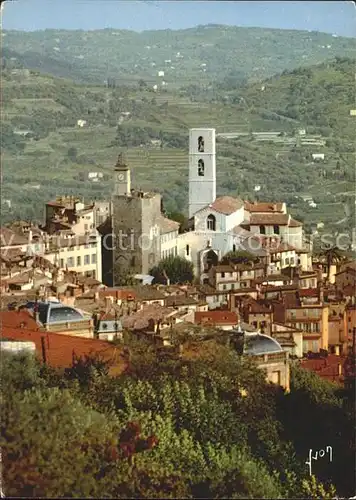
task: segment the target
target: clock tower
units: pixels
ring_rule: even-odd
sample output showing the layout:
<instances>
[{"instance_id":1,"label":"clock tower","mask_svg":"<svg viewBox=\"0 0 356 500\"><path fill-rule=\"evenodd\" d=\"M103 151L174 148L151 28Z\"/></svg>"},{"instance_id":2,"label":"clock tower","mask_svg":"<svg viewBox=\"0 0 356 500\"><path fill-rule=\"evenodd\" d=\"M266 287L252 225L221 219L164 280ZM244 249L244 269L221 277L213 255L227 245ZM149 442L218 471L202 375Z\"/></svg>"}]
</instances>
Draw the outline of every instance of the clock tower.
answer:
<instances>
[{"instance_id":1,"label":"clock tower","mask_svg":"<svg viewBox=\"0 0 356 500\"><path fill-rule=\"evenodd\" d=\"M131 192L131 182L130 171L129 167L125 163L122 154L119 154L117 162L114 169L114 186L115 184L114 193L117 196L130 196Z\"/></svg>"}]
</instances>

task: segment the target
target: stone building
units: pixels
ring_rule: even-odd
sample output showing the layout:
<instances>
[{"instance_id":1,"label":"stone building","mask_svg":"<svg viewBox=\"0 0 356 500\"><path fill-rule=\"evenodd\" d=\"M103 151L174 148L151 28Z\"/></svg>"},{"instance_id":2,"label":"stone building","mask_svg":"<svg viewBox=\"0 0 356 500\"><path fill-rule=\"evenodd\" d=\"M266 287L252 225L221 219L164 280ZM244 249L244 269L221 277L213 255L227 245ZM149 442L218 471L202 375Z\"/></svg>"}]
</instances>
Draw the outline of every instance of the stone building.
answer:
<instances>
[{"instance_id":1,"label":"stone building","mask_svg":"<svg viewBox=\"0 0 356 500\"><path fill-rule=\"evenodd\" d=\"M113 277L114 285L120 284L122 278L135 274L148 274L149 270L160 261L161 254L160 224L162 219L161 212L161 195L155 193L131 190L130 170L120 155L115 168L115 188L112 200L114 241L113 246Z\"/></svg>"}]
</instances>

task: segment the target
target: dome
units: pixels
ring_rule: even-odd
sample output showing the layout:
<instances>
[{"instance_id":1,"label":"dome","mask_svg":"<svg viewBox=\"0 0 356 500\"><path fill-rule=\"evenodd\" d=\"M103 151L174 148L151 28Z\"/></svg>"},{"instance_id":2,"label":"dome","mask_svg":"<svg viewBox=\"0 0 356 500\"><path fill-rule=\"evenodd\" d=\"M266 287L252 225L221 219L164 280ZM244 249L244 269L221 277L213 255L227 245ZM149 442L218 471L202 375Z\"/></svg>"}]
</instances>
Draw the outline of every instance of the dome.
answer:
<instances>
[{"instance_id":1,"label":"dome","mask_svg":"<svg viewBox=\"0 0 356 500\"><path fill-rule=\"evenodd\" d=\"M85 319L83 314L82 314L77 310L75 308L66 306L59 302L47 301L49 302L40 302L37 304L39 315L39 320L42 324L53 323L58 323L74 321L79 321Z\"/></svg>"},{"instance_id":2,"label":"dome","mask_svg":"<svg viewBox=\"0 0 356 500\"><path fill-rule=\"evenodd\" d=\"M250 334L246 333L245 336L244 350L244 354L251 355L259 355L278 352L284 351L280 345L275 339L266 335L257 333Z\"/></svg>"}]
</instances>

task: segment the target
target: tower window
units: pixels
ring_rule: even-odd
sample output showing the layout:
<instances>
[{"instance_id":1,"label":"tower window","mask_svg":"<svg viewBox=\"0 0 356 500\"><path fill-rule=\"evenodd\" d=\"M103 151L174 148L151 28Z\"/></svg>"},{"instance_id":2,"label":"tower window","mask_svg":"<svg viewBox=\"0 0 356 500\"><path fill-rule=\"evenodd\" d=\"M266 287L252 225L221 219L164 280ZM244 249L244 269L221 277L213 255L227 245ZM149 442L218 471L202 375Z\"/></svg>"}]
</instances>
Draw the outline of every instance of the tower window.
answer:
<instances>
[{"instance_id":1,"label":"tower window","mask_svg":"<svg viewBox=\"0 0 356 500\"><path fill-rule=\"evenodd\" d=\"M190 249L189 246L190 245L186 245L186 255L189 256Z\"/></svg>"},{"instance_id":2,"label":"tower window","mask_svg":"<svg viewBox=\"0 0 356 500\"><path fill-rule=\"evenodd\" d=\"M198 152L204 152L204 140L202 136L199 136L198 141Z\"/></svg>"},{"instance_id":3,"label":"tower window","mask_svg":"<svg viewBox=\"0 0 356 500\"><path fill-rule=\"evenodd\" d=\"M204 161L201 159L199 159L198 162L198 176L204 176L205 172L205 168Z\"/></svg>"},{"instance_id":4,"label":"tower window","mask_svg":"<svg viewBox=\"0 0 356 500\"><path fill-rule=\"evenodd\" d=\"M265 235L266 233L266 229L264 225L261 225L260 228L260 234L261 234Z\"/></svg>"},{"instance_id":5,"label":"tower window","mask_svg":"<svg viewBox=\"0 0 356 500\"><path fill-rule=\"evenodd\" d=\"M134 267L136 264L134 255L131 259L131 267Z\"/></svg>"},{"instance_id":6,"label":"tower window","mask_svg":"<svg viewBox=\"0 0 356 500\"><path fill-rule=\"evenodd\" d=\"M210 214L207 218L207 229L210 230L215 231L216 229L216 219L214 215L212 214Z\"/></svg>"},{"instance_id":7,"label":"tower window","mask_svg":"<svg viewBox=\"0 0 356 500\"><path fill-rule=\"evenodd\" d=\"M233 244L232 249L233 252L236 252L236 246L237 245Z\"/></svg>"}]
</instances>

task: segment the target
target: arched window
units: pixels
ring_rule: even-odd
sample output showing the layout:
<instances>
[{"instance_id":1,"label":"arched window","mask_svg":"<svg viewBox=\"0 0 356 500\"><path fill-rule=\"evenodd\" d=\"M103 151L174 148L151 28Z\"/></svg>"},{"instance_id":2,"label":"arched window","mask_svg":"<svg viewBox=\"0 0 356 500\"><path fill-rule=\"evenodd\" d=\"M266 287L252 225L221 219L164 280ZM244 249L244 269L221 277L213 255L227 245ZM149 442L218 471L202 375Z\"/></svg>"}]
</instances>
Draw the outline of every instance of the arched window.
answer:
<instances>
[{"instance_id":1,"label":"arched window","mask_svg":"<svg viewBox=\"0 0 356 500\"><path fill-rule=\"evenodd\" d=\"M214 215L212 214L210 214L207 218L207 229L215 231L216 229L216 219Z\"/></svg>"},{"instance_id":2,"label":"arched window","mask_svg":"<svg viewBox=\"0 0 356 500\"><path fill-rule=\"evenodd\" d=\"M204 140L202 136L199 136L198 139L198 152L204 152Z\"/></svg>"},{"instance_id":3,"label":"arched window","mask_svg":"<svg viewBox=\"0 0 356 500\"><path fill-rule=\"evenodd\" d=\"M205 168L204 161L201 159L199 159L198 162L198 176L204 176L205 172Z\"/></svg>"}]
</instances>

